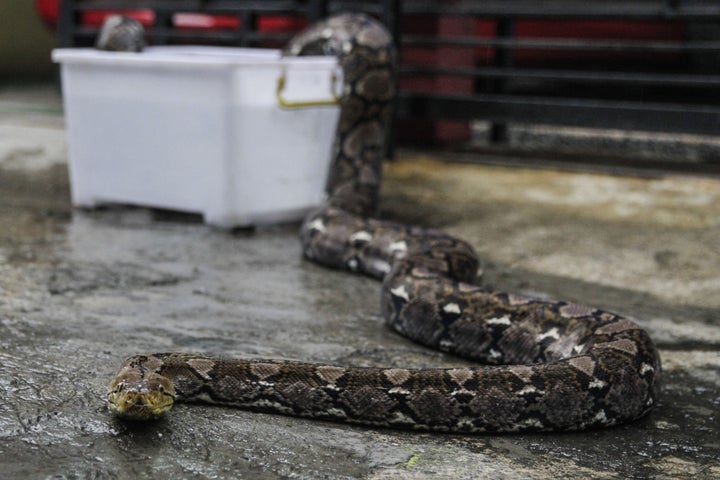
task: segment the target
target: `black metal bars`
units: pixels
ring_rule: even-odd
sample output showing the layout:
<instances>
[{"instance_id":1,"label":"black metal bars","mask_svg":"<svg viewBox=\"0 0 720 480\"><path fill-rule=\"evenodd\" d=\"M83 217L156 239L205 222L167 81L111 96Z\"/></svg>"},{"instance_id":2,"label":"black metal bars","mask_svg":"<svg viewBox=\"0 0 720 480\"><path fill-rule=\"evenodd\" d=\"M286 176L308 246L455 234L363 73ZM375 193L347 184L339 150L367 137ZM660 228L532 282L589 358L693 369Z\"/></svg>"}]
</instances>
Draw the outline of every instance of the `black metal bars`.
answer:
<instances>
[{"instance_id":1,"label":"black metal bars","mask_svg":"<svg viewBox=\"0 0 720 480\"><path fill-rule=\"evenodd\" d=\"M161 44L177 42L232 45L237 46L253 46L267 42L280 43L286 41L293 32L260 31L257 27L257 18L261 15L296 17L312 21L326 15L325 0L274 0L254 1L218 0L62 0L58 29L59 44L64 47L87 45L92 44L98 32L98 25L86 26L82 24L83 14L100 11L119 11L123 12L142 11L152 12L153 20L146 28L148 38L155 44ZM237 18L234 28L203 29L191 28L178 28L173 21L175 14L198 13Z\"/></svg>"},{"instance_id":2,"label":"black metal bars","mask_svg":"<svg viewBox=\"0 0 720 480\"><path fill-rule=\"evenodd\" d=\"M489 1L404 1L403 6L403 24L445 17L464 18L486 26L485 32L434 34L407 34L400 37L404 50L452 48L467 52L465 64L448 66L403 63L400 73L410 87L401 91L398 118L485 119L496 123L492 138L503 141L503 123L547 124L716 135L720 132L720 1L659 0L590 2L566 0L539 2L519 0ZM440 87L437 93L412 88L412 82L419 84L432 78L439 83L448 78L473 79L473 89L460 91Z\"/></svg>"}]
</instances>

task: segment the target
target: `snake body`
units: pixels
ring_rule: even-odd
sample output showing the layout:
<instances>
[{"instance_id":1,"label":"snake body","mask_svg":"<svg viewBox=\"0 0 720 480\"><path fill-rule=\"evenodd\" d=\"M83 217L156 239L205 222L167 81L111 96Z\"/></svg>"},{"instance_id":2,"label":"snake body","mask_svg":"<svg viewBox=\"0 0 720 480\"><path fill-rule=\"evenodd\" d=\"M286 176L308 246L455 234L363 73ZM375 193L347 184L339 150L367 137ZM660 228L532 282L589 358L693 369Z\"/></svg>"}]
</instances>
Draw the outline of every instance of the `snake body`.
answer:
<instances>
[{"instance_id":1,"label":"snake body","mask_svg":"<svg viewBox=\"0 0 720 480\"><path fill-rule=\"evenodd\" d=\"M344 14L325 19L297 36L287 48L287 55L336 54L344 73L344 89L325 206L307 216L300 229L304 255L317 263L382 279L381 311L389 327L416 342L477 361L479 366L455 368L368 368L268 359L225 359L182 353L136 355L126 360L109 386L109 409L121 417L144 419L162 416L174 402L205 402L289 415L367 425L452 432L514 432L573 430L609 426L638 419L655 406L659 389L660 359L650 336L634 322L616 314L572 303L544 301L514 294L490 291L473 284L479 263L472 246L441 231L393 223L372 218L378 195L380 172L394 97L396 52L390 35L379 23L364 15Z\"/></svg>"}]
</instances>

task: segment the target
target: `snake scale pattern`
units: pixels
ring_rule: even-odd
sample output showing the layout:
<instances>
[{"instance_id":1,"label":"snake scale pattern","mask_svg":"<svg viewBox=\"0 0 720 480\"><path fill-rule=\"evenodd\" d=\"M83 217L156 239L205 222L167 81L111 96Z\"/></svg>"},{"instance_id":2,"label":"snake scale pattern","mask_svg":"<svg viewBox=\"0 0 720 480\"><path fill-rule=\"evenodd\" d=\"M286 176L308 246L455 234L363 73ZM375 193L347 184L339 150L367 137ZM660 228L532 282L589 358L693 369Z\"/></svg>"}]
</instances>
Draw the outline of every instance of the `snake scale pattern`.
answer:
<instances>
[{"instance_id":1,"label":"snake scale pattern","mask_svg":"<svg viewBox=\"0 0 720 480\"><path fill-rule=\"evenodd\" d=\"M389 327L418 343L477 361L479 366L456 368L365 368L269 359L225 359L182 353L136 355L126 360L109 386L109 410L121 417L141 420L162 416L174 402L203 402L310 418L375 426L449 432L516 432L577 430L615 425L642 417L655 406L659 389L660 359L650 336L633 321L609 312L572 303L544 301L513 294L490 291L473 284L479 262L471 246L440 231L392 223L372 218L378 196L381 166L395 92L396 52L390 35L377 21L360 14L341 14L322 21L297 36L287 47L286 55L336 55L344 72L344 89L325 206L306 217L300 232L305 257L326 266L362 273L382 280L381 311Z\"/></svg>"}]
</instances>

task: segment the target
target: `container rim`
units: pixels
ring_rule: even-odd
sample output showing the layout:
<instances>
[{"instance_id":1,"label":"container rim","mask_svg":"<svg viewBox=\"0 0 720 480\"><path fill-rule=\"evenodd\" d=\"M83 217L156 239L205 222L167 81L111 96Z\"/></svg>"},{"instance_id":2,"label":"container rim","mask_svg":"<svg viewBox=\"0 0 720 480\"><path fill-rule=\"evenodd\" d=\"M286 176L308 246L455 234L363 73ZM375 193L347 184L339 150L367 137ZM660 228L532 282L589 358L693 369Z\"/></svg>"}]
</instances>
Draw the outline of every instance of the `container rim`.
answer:
<instances>
[{"instance_id":1,"label":"container rim","mask_svg":"<svg viewBox=\"0 0 720 480\"><path fill-rule=\"evenodd\" d=\"M206 67L273 66L283 65L287 66L332 67L337 66L337 58L330 56L283 57L281 50L275 49L202 46L156 46L146 48L142 53L101 51L94 48L61 48L53 49L51 55L52 60L57 63L78 64L129 65L148 67L159 65L167 66L188 67L201 66Z\"/></svg>"}]
</instances>

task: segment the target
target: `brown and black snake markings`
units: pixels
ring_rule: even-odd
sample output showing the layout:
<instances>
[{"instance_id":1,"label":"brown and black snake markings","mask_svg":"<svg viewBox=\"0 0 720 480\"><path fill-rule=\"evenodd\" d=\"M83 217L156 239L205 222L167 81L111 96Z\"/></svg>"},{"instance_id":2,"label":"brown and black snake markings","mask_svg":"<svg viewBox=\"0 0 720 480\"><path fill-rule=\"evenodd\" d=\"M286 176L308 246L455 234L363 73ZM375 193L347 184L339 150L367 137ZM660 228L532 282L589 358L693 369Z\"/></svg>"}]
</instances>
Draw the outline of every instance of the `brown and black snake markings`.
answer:
<instances>
[{"instance_id":1,"label":"brown and black snake markings","mask_svg":"<svg viewBox=\"0 0 720 480\"><path fill-rule=\"evenodd\" d=\"M161 416L176 402L206 402L274 413L376 426L450 432L514 432L574 430L615 425L642 417L655 406L659 389L660 359L651 338L636 323L612 313L573 303L544 301L513 294L489 291L473 284L479 261L470 245L439 231L381 221L371 217L377 201L381 165L395 90L396 53L389 33L368 16L344 14L327 19L297 36L287 48L287 55L336 54L344 71L344 91L325 206L310 214L302 224L301 237L305 257L326 266L362 273L382 280L381 310L389 327L423 345L478 361L478 366L458 368L363 368L277 360L216 359L200 355L173 353L138 355L127 359L111 383L108 396L110 410L121 417L143 419Z\"/></svg>"}]
</instances>

